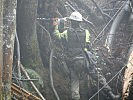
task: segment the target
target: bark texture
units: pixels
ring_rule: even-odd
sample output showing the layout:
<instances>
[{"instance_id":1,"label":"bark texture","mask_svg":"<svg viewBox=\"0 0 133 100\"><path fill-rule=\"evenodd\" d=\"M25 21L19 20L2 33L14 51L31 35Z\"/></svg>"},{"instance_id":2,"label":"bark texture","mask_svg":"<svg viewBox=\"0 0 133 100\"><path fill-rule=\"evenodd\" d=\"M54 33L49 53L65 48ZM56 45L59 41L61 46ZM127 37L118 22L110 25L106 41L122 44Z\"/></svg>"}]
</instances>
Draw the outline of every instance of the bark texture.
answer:
<instances>
[{"instance_id":1,"label":"bark texture","mask_svg":"<svg viewBox=\"0 0 133 100\"><path fill-rule=\"evenodd\" d=\"M133 76L133 44L130 51L129 59L128 60L127 67L125 71L124 78L123 91L122 95L123 93L123 100L131 100L132 97L133 99L132 93L133 93L132 89L133 81L132 82Z\"/></svg>"},{"instance_id":2,"label":"bark texture","mask_svg":"<svg viewBox=\"0 0 133 100\"><path fill-rule=\"evenodd\" d=\"M34 69L34 70L37 69L41 68L43 66L42 63L40 56L38 43L37 39L36 28L37 9L37 0L20 0L18 1L17 16L17 29L18 37L20 41L21 55L22 55L21 58L22 64L26 67Z\"/></svg>"},{"instance_id":3,"label":"bark texture","mask_svg":"<svg viewBox=\"0 0 133 100\"><path fill-rule=\"evenodd\" d=\"M16 7L17 1L15 0L5 0L4 3L4 15L3 13L4 17L3 15L4 19L3 21L4 25L4 29L3 31L4 35L3 39L4 39L3 56L3 82L4 85L3 90L3 99L6 100L11 100L11 91L12 75L12 71L13 57L14 47L14 43L16 28Z\"/></svg>"},{"instance_id":4,"label":"bark texture","mask_svg":"<svg viewBox=\"0 0 133 100\"><path fill-rule=\"evenodd\" d=\"M2 99L2 74L3 60L3 0L0 0L0 100Z\"/></svg>"},{"instance_id":5,"label":"bark texture","mask_svg":"<svg viewBox=\"0 0 133 100\"><path fill-rule=\"evenodd\" d=\"M44 29L37 24L38 25L37 30L37 35L39 44L40 52L44 66L47 66L48 68L49 64L49 60L48 62L49 58L50 48L51 48L49 44L50 38L51 35L52 37L54 29L53 22L53 20L38 20L39 24L40 24L46 29ZM43 18L55 18L59 17L57 10L58 4L59 3L58 0L50 0L52 1L46 0L39 0L38 5L38 17Z\"/></svg>"}]
</instances>

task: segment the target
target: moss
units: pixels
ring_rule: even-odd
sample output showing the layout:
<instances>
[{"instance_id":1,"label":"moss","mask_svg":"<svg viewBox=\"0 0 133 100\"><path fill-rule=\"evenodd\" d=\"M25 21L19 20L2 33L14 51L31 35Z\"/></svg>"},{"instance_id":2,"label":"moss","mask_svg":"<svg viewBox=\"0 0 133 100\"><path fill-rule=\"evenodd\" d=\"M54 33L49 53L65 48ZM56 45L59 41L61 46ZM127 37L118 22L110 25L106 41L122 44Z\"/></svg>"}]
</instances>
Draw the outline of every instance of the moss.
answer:
<instances>
[{"instance_id":1,"label":"moss","mask_svg":"<svg viewBox=\"0 0 133 100\"><path fill-rule=\"evenodd\" d=\"M43 87L43 81L39 74L33 70L31 69L26 69L27 72L31 79L39 79L36 81L34 81L35 86L39 89ZM26 81L25 83L24 81L24 86L26 89L27 90L33 92L33 88L32 88L30 83L28 82L30 81Z\"/></svg>"}]
</instances>

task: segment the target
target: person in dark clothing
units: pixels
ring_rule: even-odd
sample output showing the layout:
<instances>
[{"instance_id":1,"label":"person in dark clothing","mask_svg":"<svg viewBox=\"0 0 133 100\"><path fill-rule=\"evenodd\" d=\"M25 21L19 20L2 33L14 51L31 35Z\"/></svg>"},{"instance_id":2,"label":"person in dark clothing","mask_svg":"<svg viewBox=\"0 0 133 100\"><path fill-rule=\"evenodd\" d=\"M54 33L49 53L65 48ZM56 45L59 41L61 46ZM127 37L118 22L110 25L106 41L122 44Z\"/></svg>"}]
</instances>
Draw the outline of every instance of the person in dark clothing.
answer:
<instances>
[{"instance_id":1,"label":"person in dark clothing","mask_svg":"<svg viewBox=\"0 0 133 100\"><path fill-rule=\"evenodd\" d=\"M83 82L84 81L80 82L81 77L87 77L87 75L89 75L93 78L91 79L97 80L99 77L99 79L101 86L103 86L108 83L106 81L106 80L101 73L98 77L98 73L99 73L95 65L95 61L92 59L93 55L89 50L90 48L90 34L88 30L87 29L83 29L80 27L80 23L84 20L82 20L82 15L78 12L73 12L70 16L69 18L71 22L71 27L68 27L70 28L66 30L62 32L61 33L58 29L58 27L56 27L55 34L59 39L63 40L63 45L65 49L64 52L67 57L65 60L66 64L68 67L70 71L71 85L71 92L72 100L80 100L81 98L80 94L82 94L84 98L85 97L87 98L83 100L88 100L87 95L87 93L83 93L79 91L80 84L81 82L81 86ZM115 100L119 98L119 96L118 95L114 95L111 90L110 86L106 85L103 90L111 97L109 98L111 98ZM90 62L86 59L85 54L90 58Z\"/></svg>"}]
</instances>

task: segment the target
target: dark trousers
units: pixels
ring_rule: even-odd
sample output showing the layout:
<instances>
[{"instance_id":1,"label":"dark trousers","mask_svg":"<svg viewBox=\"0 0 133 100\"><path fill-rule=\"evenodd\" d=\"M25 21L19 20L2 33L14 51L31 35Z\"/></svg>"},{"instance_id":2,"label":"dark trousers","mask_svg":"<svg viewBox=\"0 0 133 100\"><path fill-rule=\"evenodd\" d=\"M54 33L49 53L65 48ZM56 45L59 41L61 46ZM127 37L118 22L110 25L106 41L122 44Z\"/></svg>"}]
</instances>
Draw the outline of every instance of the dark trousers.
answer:
<instances>
[{"instance_id":1,"label":"dark trousers","mask_svg":"<svg viewBox=\"0 0 133 100\"><path fill-rule=\"evenodd\" d=\"M72 100L88 100L88 90L86 89L88 89L87 85L88 87L87 80L88 82L87 77L88 74L92 79L94 79L96 82L99 78L100 86L104 86L107 83L105 78L102 74L102 73L98 71L94 63L96 62L92 61L91 63L87 63L89 62L85 60L87 59L84 59L84 57L75 57L74 60L71 61L71 65L69 61L68 63L69 63L70 76L71 80L71 92ZM107 93L107 92L111 91L111 90L110 86L106 85L103 90Z\"/></svg>"}]
</instances>

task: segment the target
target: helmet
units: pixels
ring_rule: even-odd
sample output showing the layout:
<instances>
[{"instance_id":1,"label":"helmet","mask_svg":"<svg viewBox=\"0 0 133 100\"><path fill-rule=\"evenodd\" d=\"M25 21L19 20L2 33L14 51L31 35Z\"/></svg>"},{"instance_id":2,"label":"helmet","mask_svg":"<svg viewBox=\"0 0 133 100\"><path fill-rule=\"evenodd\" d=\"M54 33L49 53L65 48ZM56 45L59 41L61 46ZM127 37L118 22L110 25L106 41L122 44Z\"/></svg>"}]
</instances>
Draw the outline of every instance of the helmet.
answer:
<instances>
[{"instance_id":1,"label":"helmet","mask_svg":"<svg viewBox=\"0 0 133 100\"><path fill-rule=\"evenodd\" d=\"M70 15L69 19L71 19L77 21L84 21L82 19L82 15L78 12L74 12Z\"/></svg>"}]
</instances>

